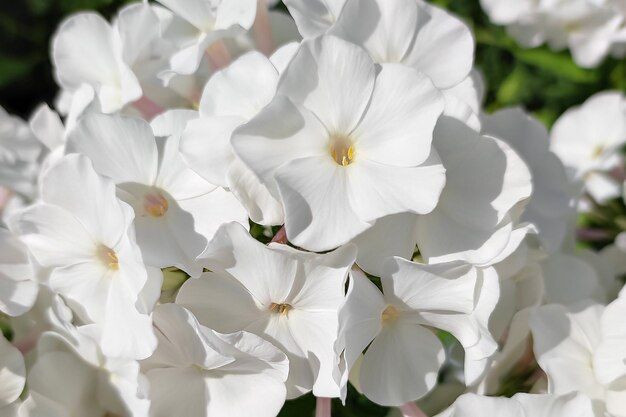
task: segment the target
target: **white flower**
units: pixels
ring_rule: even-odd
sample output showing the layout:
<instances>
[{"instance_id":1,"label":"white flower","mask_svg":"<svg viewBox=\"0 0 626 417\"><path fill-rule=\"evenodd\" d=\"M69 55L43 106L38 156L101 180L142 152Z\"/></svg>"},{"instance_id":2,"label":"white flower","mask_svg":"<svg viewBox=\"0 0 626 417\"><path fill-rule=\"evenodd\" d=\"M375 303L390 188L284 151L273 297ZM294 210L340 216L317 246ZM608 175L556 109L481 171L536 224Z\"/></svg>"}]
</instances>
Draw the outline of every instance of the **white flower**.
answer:
<instances>
[{"instance_id":1,"label":"white flower","mask_svg":"<svg viewBox=\"0 0 626 417\"><path fill-rule=\"evenodd\" d=\"M36 179L39 166L38 161L42 151L42 147L33 134L28 124L19 118L10 115L0 106L0 186L19 194L29 199L34 197L36 193ZM4 206L0 201L0 214Z\"/></svg>"},{"instance_id":2,"label":"white flower","mask_svg":"<svg viewBox=\"0 0 626 417\"><path fill-rule=\"evenodd\" d=\"M179 19L170 29L170 33L164 34L177 44L177 49L169 59L169 66L171 71L176 74L192 74L197 70L203 56L211 45L225 37L232 37L252 26L256 13L256 0L218 0L210 2L203 0L159 0L160 3L172 10Z\"/></svg>"},{"instance_id":3,"label":"white flower","mask_svg":"<svg viewBox=\"0 0 626 417\"><path fill-rule=\"evenodd\" d=\"M86 155L92 160L96 171L111 178L117 186L119 197L132 206L135 212L135 225L138 243L146 264L160 268L175 266L197 277L203 270L195 260L221 224L232 221L248 224L247 215L243 207L231 193L206 181L188 168L183 162L179 152L180 136L187 122L197 115L191 111L173 111L165 113L154 120L152 126L140 119L105 115L87 114L69 136L68 150Z\"/></svg>"},{"instance_id":4,"label":"white flower","mask_svg":"<svg viewBox=\"0 0 626 417\"><path fill-rule=\"evenodd\" d=\"M517 394L511 398L505 398L485 397L473 394L466 394L459 397L450 409L443 413L438 417L478 417L487 416L510 417L590 417L594 417L591 401L583 395L574 393L562 396L546 395Z\"/></svg>"},{"instance_id":5,"label":"white flower","mask_svg":"<svg viewBox=\"0 0 626 417\"><path fill-rule=\"evenodd\" d=\"M469 77L473 62L474 42L469 28L462 22L444 10L419 0L397 0L393 1L373 0L358 0L312 1L292 0L285 2L304 37L309 38L325 33L335 35L365 48L376 63L401 63L414 68L430 77L436 87L442 91L446 102L445 114L462 120L479 130L480 124L477 115L480 109L480 88L473 77Z\"/></svg>"},{"instance_id":6,"label":"white flower","mask_svg":"<svg viewBox=\"0 0 626 417\"><path fill-rule=\"evenodd\" d=\"M466 350L468 363L475 361L481 362L493 354L497 346L491 337L486 326L498 296L498 281L492 269L482 270L460 263L433 265L422 265L398 258L390 258L384 264L382 280L383 294L361 273L352 271L346 303L340 313L340 340L337 345L339 351L344 351L347 370L352 370L351 382L371 400L381 405L396 406L421 398L435 387L439 370L445 358L443 345L430 329L441 329L452 333L461 343ZM476 371L471 363L468 378L474 380ZM481 303L485 303L487 312L479 312ZM358 359L366 347L364 357Z\"/></svg>"},{"instance_id":7,"label":"white flower","mask_svg":"<svg viewBox=\"0 0 626 417\"><path fill-rule=\"evenodd\" d=\"M537 234L544 248L550 251L555 251L560 247L568 230L570 212L570 203L573 197L573 188L568 181L564 166L557 156L549 150L550 142L546 128L526 113L520 108L510 108L498 112L492 115L483 115L483 133L492 136L500 138L512 147L528 166L532 179L533 192L520 219L521 221L532 223L537 229Z\"/></svg>"},{"instance_id":8,"label":"white flower","mask_svg":"<svg viewBox=\"0 0 626 417\"><path fill-rule=\"evenodd\" d=\"M116 198L114 182L97 175L89 160L81 155L69 155L49 170L42 183L42 202L28 208L12 219L12 227L26 244L39 265L49 271L48 284L54 291L64 296L83 322L96 324L100 328L102 348L106 355L144 358L150 355L155 348L156 340L152 332L149 313L158 296L161 284L160 271L148 274L135 240L132 225L134 214L130 207Z\"/></svg>"},{"instance_id":9,"label":"white flower","mask_svg":"<svg viewBox=\"0 0 626 417\"><path fill-rule=\"evenodd\" d=\"M325 33L337 20L347 0L284 0L284 2L297 25L300 33L305 39L315 37Z\"/></svg>"},{"instance_id":10,"label":"white flower","mask_svg":"<svg viewBox=\"0 0 626 417\"><path fill-rule=\"evenodd\" d=\"M111 359L102 354L97 342L91 338L90 331L83 327L83 331L72 330L66 333L46 333L40 340L38 348L38 356L28 375L28 385L31 396L24 402L24 407L27 411L26 415L63 417L68 416L99 417L106 415L114 415L122 417L148 417L149 402L147 395L147 382L140 373L139 363L133 360Z\"/></svg>"},{"instance_id":11,"label":"white flower","mask_svg":"<svg viewBox=\"0 0 626 417\"><path fill-rule=\"evenodd\" d=\"M535 47L547 42L552 50L561 50L569 47L577 64L586 68L598 66L620 40L619 33L626 17L624 10L617 5L607 1L579 0L536 1L532 0L480 0L484 9L494 23L507 25L510 34L525 47Z\"/></svg>"},{"instance_id":12,"label":"white flower","mask_svg":"<svg viewBox=\"0 0 626 417\"><path fill-rule=\"evenodd\" d=\"M621 184L610 176L609 172L620 164L622 159L619 154L620 147L626 143L626 99L621 92L603 92L595 95L586 101L583 105L572 108L565 112L556 122L551 133L551 150L556 153L570 171L574 179L584 181L585 189L597 202L601 204L612 198L619 196L621 192Z\"/></svg>"},{"instance_id":13,"label":"white flower","mask_svg":"<svg viewBox=\"0 0 626 417\"><path fill-rule=\"evenodd\" d=\"M342 245L370 227L375 220L390 214L405 212L428 213L434 208L445 181L444 170L431 147L433 127L443 108L443 100L428 78L410 68L396 64L383 64L379 71L364 50L333 36L324 36L303 43L281 78L276 98L250 122L236 131L232 139L235 152L248 165L275 196L281 199L285 213L285 226L290 242L310 250L323 251Z\"/></svg>"},{"instance_id":14,"label":"white flower","mask_svg":"<svg viewBox=\"0 0 626 417\"><path fill-rule=\"evenodd\" d=\"M355 247L347 246L325 255L320 255L292 250L283 245L272 245L268 247L254 240L240 225L230 224L222 227L201 258L207 268L211 269L199 279L188 280L181 289L176 301L194 313L201 324L224 333L244 330L262 337L280 348L287 354L290 363L289 378L287 382L288 398L293 398L312 390L315 395L321 397L335 397L339 395L337 383L334 378L338 361L334 348L338 326L338 311L344 300L344 287L347 274L355 259Z\"/></svg>"},{"instance_id":15,"label":"white flower","mask_svg":"<svg viewBox=\"0 0 626 417\"><path fill-rule=\"evenodd\" d=\"M200 325L192 314L182 307L172 304L164 304L154 311L154 325L160 344L153 357L143 362L142 367L150 383L151 409L149 414L153 417L169 417L175 415L183 415L187 417L203 417L216 416L245 417L249 416L270 417L276 416L284 403L286 394L285 382L289 370L287 357L280 350L258 336L245 332L222 334Z\"/></svg>"},{"instance_id":16,"label":"white flower","mask_svg":"<svg viewBox=\"0 0 626 417\"><path fill-rule=\"evenodd\" d=\"M618 299L605 308L601 305L582 302L569 307L554 304L541 307L532 314L530 320L534 343L534 350L539 364L548 376L549 392L558 395L574 391L582 392L594 401L594 409L597 417L607 415L619 417L626 416L626 389L624 385L626 378L626 326L623 318L626 311L626 304L623 299Z\"/></svg>"},{"instance_id":17,"label":"white flower","mask_svg":"<svg viewBox=\"0 0 626 417\"><path fill-rule=\"evenodd\" d=\"M517 213L530 196L532 188L530 173L522 160L514 150L500 139L481 135L462 123L449 117L442 117L435 128L433 144L446 170L446 183L436 208L431 213L421 216L409 213L390 216L378 220L373 227L354 240L359 248L358 263L364 270L378 276L384 261L389 256L400 256L411 260L416 244L425 263L437 263L461 260L478 265L493 264L514 251L526 233L526 229L517 225Z\"/></svg>"},{"instance_id":18,"label":"white flower","mask_svg":"<svg viewBox=\"0 0 626 417\"><path fill-rule=\"evenodd\" d=\"M91 87L94 91L103 112L110 113L121 109L126 105L139 99L142 95L142 91L139 81L133 72L131 67L133 63L125 59L124 50L131 46L130 42L123 42L122 34L99 15L94 13L81 13L68 18L60 25L52 39L52 59L54 66L56 79L60 86L69 94L73 95L84 85ZM60 110L66 112L70 109L66 106Z\"/></svg>"},{"instance_id":19,"label":"white flower","mask_svg":"<svg viewBox=\"0 0 626 417\"><path fill-rule=\"evenodd\" d=\"M25 388L26 376L26 370L24 360L21 353L7 341L0 331L0 416L12 417L17 415L15 409L19 403L19 398Z\"/></svg>"},{"instance_id":20,"label":"white flower","mask_svg":"<svg viewBox=\"0 0 626 417\"><path fill-rule=\"evenodd\" d=\"M7 230L0 228L0 312L13 316L18 316L23 314L29 310L33 305L37 296L38 286L35 280L35 272L32 267L30 261L27 248L14 236Z\"/></svg>"},{"instance_id":21,"label":"white flower","mask_svg":"<svg viewBox=\"0 0 626 417\"><path fill-rule=\"evenodd\" d=\"M252 221L265 225L281 225L284 221L282 207L255 175L233 152L230 140L234 130L252 119L274 98L279 75L272 62L258 52L249 52L235 61L228 67L214 75L207 84L203 92L199 107L200 117L189 122L181 139L181 154L190 167L204 178L215 184L227 187L235 194L246 208Z\"/></svg>"}]
</instances>

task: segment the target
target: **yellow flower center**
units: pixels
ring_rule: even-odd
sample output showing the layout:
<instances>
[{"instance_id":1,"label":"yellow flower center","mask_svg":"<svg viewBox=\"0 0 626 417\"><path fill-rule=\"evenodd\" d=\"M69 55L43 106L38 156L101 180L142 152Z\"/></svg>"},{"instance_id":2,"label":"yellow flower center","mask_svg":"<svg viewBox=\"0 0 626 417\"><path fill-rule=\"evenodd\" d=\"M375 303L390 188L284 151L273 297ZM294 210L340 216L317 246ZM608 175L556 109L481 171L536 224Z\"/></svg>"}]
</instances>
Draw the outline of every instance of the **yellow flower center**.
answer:
<instances>
[{"instance_id":1,"label":"yellow flower center","mask_svg":"<svg viewBox=\"0 0 626 417\"><path fill-rule=\"evenodd\" d=\"M159 217L163 217L167 212L169 208L169 204L167 200L159 193L153 194L147 194L144 198L144 209L150 216L158 218Z\"/></svg>"},{"instance_id":2,"label":"yellow flower center","mask_svg":"<svg viewBox=\"0 0 626 417\"><path fill-rule=\"evenodd\" d=\"M350 137L343 135L333 135L330 139L330 153L332 157L338 165L345 167L353 162L355 153L354 145Z\"/></svg>"},{"instance_id":3,"label":"yellow flower center","mask_svg":"<svg viewBox=\"0 0 626 417\"><path fill-rule=\"evenodd\" d=\"M605 146L601 145L597 145L593 150L591 155L592 159L596 160L600 158L603 154L605 150Z\"/></svg>"},{"instance_id":4,"label":"yellow flower center","mask_svg":"<svg viewBox=\"0 0 626 417\"><path fill-rule=\"evenodd\" d=\"M97 252L100 260L104 263L106 267L112 270L119 270L119 261L117 255L114 250L104 245L100 245Z\"/></svg>"},{"instance_id":5,"label":"yellow flower center","mask_svg":"<svg viewBox=\"0 0 626 417\"><path fill-rule=\"evenodd\" d=\"M292 308L292 306L288 304L282 304L272 303L270 306L270 311L274 312L281 315L282 316L286 316L288 313Z\"/></svg>"},{"instance_id":6,"label":"yellow flower center","mask_svg":"<svg viewBox=\"0 0 626 417\"><path fill-rule=\"evenodd\" d=\"M389 323L394 321L398 318L400 317L400 313L397 309L397 308L392 305L388 305L385 309L382 314L382 320L384 324Z\"/></svg>"}]
</instances>

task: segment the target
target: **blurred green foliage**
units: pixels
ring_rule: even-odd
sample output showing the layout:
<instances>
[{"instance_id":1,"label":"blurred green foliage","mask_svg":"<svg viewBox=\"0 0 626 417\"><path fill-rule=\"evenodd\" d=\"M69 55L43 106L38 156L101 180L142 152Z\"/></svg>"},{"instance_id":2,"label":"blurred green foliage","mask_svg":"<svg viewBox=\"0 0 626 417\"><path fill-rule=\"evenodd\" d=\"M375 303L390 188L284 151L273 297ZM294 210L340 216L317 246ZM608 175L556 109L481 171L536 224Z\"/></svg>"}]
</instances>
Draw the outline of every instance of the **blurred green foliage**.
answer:
<instances>
[{"instance_id":1,"label":"blurred green foliage","mask_svg":"<svg viewBox=\"0 0 626 417\"><path fill-rule=\"evenodd\" d=\"M597 92L610 89L626 90L626 61L608 58L600 67L591 70L578 67L573 61L569 51L555 52L544 46L533 49L523 49L507 34L504 28L493 25L482 11L478 0L432 0L432 2L462 17L473 30L477 44L476 53L476 65L480 70L487 84L485 107L490 112L509 106L521 105L533 113L548 126L552 125L557 118L569 107L580 104Z\"/></svg>"},{"instance_id":2,"label":"blurred green foliage","mask_svg":"<svg viewBox=\"0 0 626 417\"><path fill-rule=\"evenodd\" d=\"M556 53L546 48L522 49L506 33L505 29L492 25L481 9L478 0L430 0L435 4L445 8L462 17L473 29L477 43L476 63L486 82L485 108L490 112L504 107L520 105L531 111L549 127L567 108L581 103L596 92L609 89L626 90L626 61L607 59L598 69L588 70L579 68L572 60L568 51ZM110 19L121 6L134 0L3 0L0 5L0 103L6 110L26 118L37 104L43 101L52 104L57 91L49 59L50 40L59 23L71 13L92 9ZM388 409L373 404L350 387L345 408L338 400L333 400L333 417L382 417L388 414ZM286 403L279 417L310 417L314 416L315 400L311 394ZM252 225L252 233L259 240L267 243L278 228L269 231L258 225ZM626 220L611 213L611 221L624 221L622 229L626 230ZM0 331L10 331L0 319ZM172 285L178 285L177 277L173 276ZM593 225L601 220L587 219Z\"/></svg>"}]
</instances>

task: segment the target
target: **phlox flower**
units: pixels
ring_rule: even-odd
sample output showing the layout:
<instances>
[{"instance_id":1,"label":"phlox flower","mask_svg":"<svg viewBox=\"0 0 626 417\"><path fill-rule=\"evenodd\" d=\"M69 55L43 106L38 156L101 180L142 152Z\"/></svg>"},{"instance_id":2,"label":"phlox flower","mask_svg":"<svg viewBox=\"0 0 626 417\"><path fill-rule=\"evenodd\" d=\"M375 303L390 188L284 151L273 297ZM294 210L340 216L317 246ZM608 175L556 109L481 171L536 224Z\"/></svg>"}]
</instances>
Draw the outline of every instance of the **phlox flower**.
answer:
<instances>
[{"instance_id":1,"label":"phlox flower","mask_svg":"<svg viewBox=\"0 0 626 417\"><path fill-rule=\"evenodd\" d=\"M117 186L118 196L134 209L137 240L146 264L160 268L175 266L197 277L203 270L195 259L202 251L221 224L232 221L248 224L246 211L231 193L203 179L185 165L179 153L180 136L187 122L197 115L192 111L170 111L153 120L152 127L142 119L117 116L93 114L86 115L72 132L68 140L68 152L77 152L90 157L97 172L112 179Z\"/></svg>"},{"instance_id":2,"label":"phlox flower","mask_svg":"<svg viewBox=\"0 0 626 417\"><path fill-rule=\"evenodd\" d=\"M33 134L28 124L23 120L9 114L0 106L0 186L10 193L16 193L28 199L33 198L36 193L36 179L39 166L39 161L42 151L42 147ZM10 195L0 198L0 215L4 207Z\"/></svg>"},{"instance_id":3,"label":"phlox flower","mask_svg":"<svg viewBox=\"0 0 626 417\"><path fill-rule=\"evenodd\" d=\"M588 68L598 66L604 58L612 52L617 56L624 54L615 46L619 44L620 34L626 15L623 8L615 2L588 0L556 0L546 1L524 0L481 0L481 5L492 21L497 24L507 25L508 32L523 46L532 48L545 43L554 50L570 49L576 64Z\"/></svg>"},{"instance_id":4,"label":"phlox flower","mask_svg":"<svg viewBox=\"0 0 626 417\"><path fill-rule=\"evenodd\" d=\"M582 105L569 109L556 122L551 133L551 149L563 162L570 173L570 177L583 183L585 189L595 201L601 204L621 194L621 183L610 176L610 171L618 167L622 159L619 153L619 149L626 141L626 98L620 92L602 92L591 97Z\"/></svg>"},{"instance_id":5,"label":"phlox flower","mask_svg":"<svg viewBox=\"0 0 626 417\"><path fill-rule=\"evenodd\" d=\"M431 146L433 128L443 109L443 98L427 77L410 68L396 64L387 64L377 67L364 49L333 36L324 36L304 42L280 78L276 97L251 121L235 131L232 141L236 153L282 203L285 214L285 227L290 241L303 248L319 251L328 250L346 243L372 225L377 218L400 212L427 213L434 209L445 181L444 170Z\"/></svg>"},{"instance_id":6,"label":"phlox flower","mask_svg":"<svg viewBox=\"0 0 626 417\"><path fill-rule=\"evenodd\" d=\"M234 154L230 140L235 129L251 120L274 98L279 75L271 60L255 51L243 55L222 71L216 73L208 82L203 92L199 107L199 118L189 122L181 139L181 153L184 159L194 171L212 183L229 188L238 198L246 208L251 219L257 223L267 225L281 225L284 221L282 206L246 165Z\"/></svg>"},{"instance_id":7,"label":"phlox flower","mask_svg":"<svg viewBox=\"0 0 626 417\"><path fill-rule=\"evenodd\" d=\"M238 417L252 416L275 417L282 407L286 394L285 380L288 374L288 361L285 354L268 342L255 335L245 332L238 332L231 334L221 334L199 324L193 315L182 307L172 304L163 304L154 311L154 323L159 345L154 355L141 364L150 385L151 406L150 417L163 417L181 414L190 417L227 416Z\"/></svg>"},{"instance_id":8,"label":"phlox flower","mask_svg":"<svg viewBox=\"0 0 626 417\"><path fill-rule=\"evenodd\" d=\"M531 315L530 322L534 343L534 350L538 363L548 376L548 392L559 395L573 391L579 391L593 400L595 416L600 417L608 415L617 417L626 416L626 388L624 384L626 380L626 330L623 318L626 311L626 304L622 297L606 306L585 302L581 302L568 307L555 304L545 306L538 309Z\"/></svg>"},{"instance_id":9,"label":"phlox flower","mask_svg":"<svg viewBox=\"0 0 626 417\"><path fill-rule=\"evenodd\" d=\"M517 394L511 398L484 397L473 394L465 394L458 398L450 409L438 416L441 417L468 417L491 416L514 417L594 417L591 401L583 395L574 393L562 396L546 395Z\"/></svg>"},{"instance_id":10,"label":"phlox flower","mask_svg":"<svg viewBox=\"0 0 626 417\"><path fill-rule=\"evenodd\" d=\"M25 388L26 376L26 369L24 359L18 349L12 346L5 338L0 331L0 416L5 417L17 417L20 403L19 398Z\"/></svg>"},{"instance_id":11,"label":"phlox flower","mask_svg":"<svg viewBox=\"0 0 626 417\"><path fill-rule=\"evenodd\" d=\"M574 196L573 187L569 181L563 164L560 160L550 149L550 140L546 128L538 121L528 115L521 108L508 108L491 115L483 115L482 127L484 134L500 138L513 148L529 169L531 175L533 192L519 221L532 223L536 229L536 235L539 239L543 247L549 251L555 251L561 246L568 230L571 202Z\"/></svg>"},{"instance_id":12,"label":"phlox flower","mask_svg":"<svg viewBox=\"0 0 626 417\"><path fill-rule=\"evenodd\" d=\"M29 310L35 302L38 290L38 286L35 280L35 272L31 264L27 248L12 233L5 229L0 228L0 312L13 316L18 316L23 314Z\"/></svg>"},{"instance_id":13,"label":"phlox flower","mask_svg":"<svg viewBox=\"0 0 626 417\"><path fill-rule=\"evenodd\" d=\"M497 346L489 334L487 323L498 296L498 282L493 269L482 270L459 262L439 265L422 265L398 258L390 258L384 263L382 279L383 294L363 273L352 271L346 302L340 312L340 338L336 346L339 352L343 351L346 372L341 380L345 389L347 371L351 372L350 380L360 392L379 405L396 406L421 398L435 387L439 370L445 359L444 348L432 329L441 329L449 332L456 337L466 350L466 371L468 380L473 379L482 372L482 365L476 370L472 361L481 362L493 354Z\"/></svg>"},{"instance_id":14,"label":"phlox flower","mask_svg":"<svg viewBox=\"0 0 626 417\"><path fill-rule=\"evenodd\" d=\"M46 333L41 337L37 349L37 358L29 372L27 382L29 389L29 396L22 407L26 415L60 417L79 415L86 417L118 416L123 417L147 417L149 406L147 381L140 373L139 363L133 360L106 357L102 352L98 343L87 326L78 330L69 327L63 331Z\"/></svg>"},{"instance_id":15,"label":"phlox flower","mask_svg":"<svg viewBox=\"0 0 626 417\"><path fill-rule=\"evenodd\" d=\"M250 28L255 20L257 0L220 0L209 2L202 0L159 0L160 3L167 7L177 16L178 20L172 24L165 36L177 45L177 49L169 59L169 69L176 74L191 74L196 71L204 55L209 47L219 48L224 46L215 43L226 37L232 37Z\"/></svg>"},{"instance_id":16,"label":"phlox flower","mask_svg":"<svg viewBox=\"0 0 626 417\"><path fill-rule=\"evenodd\" d=\"M276 244L266 246L255 240L240 225L230 224L222 227L201 258L202 262L212 272L206 272L201 278L188 280L181 289L176 301L194 313L200 324L224 333L244 330L262 337L284 351L289 359L290 367L287 382L287 398L294 398L311 391L318 397L339 397L338 385L335 377L339 360L334 351L334 344L337 339L339 309L344 301L344 288L347 274L355 259L355 248L349 245L324 255L295 251L284 245Z\"/></svg>"},{"instance_id":17,"label":"phlox flower","mask_svg":"<svg viewBox=\"0 0 626 417\"><path fill-rule=\"evenodd\" d=\"M497 263L515 250L529 229L519 223L519 212L532 194L531 176L527 166L516 152L503 141L494 137L480 134L461 122L449 117L441 117L435 127L433 145L446 169L446 184L435 209L430 213L421 215L405 213L385 217L377 221L373 227L353 240L359 246L358 265L368 272L378 276L386 258L397 255L411 260L417 245L423 259L429 264L462 260L479 266Z\"/></svg>"},{"instance_id":18,"label":"phlox flower","mask_svg":"<svg viewBox=\"0 0 626 417\"><path fill-rule=\"evenodd\" d=\"M72 107L78 104L84 107L94 98L100 110L106 113L118 111L141 98L143 94L142 86L135 70L141 63L151 58L150 49L159 36L159 20L152 7L144 3L138 3L121 9L114 23L110 24L99 15L94 13L82 13L71 16L60 25L53 37L51 51L56 80L63 90L58 104L62 113L69 113Z\"/></svg>"},{"instance_id":19,"label":"phlox flower","mask_svg":"<svg viewBox=\"0 0 626 417\"><path fill-rule=\"evenodd\" d=\"M103 352L108 355L136 358L145 358L151 354L156 344L149 314L158 296L161 284L161 274L159 270L147 272L135 240L133 225L134 214L131 207L116 198L114 182L101 176L94 171L91 162L84 156L70 155L48 170L41 187L41 202L24 210L11 219L11 227L27 246L37 262L46 272L48 286L65 298L82 322L97 325Z\"/></svg>"}]
</instances>

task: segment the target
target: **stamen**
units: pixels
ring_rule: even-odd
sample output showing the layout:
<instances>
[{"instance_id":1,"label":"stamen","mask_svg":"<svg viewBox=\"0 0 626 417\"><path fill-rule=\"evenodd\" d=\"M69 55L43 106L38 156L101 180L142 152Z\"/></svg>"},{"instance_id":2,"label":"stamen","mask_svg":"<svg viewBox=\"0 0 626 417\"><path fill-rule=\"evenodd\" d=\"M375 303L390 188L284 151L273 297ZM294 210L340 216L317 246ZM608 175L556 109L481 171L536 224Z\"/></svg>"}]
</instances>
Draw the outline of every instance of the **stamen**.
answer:
<instances>
[{"instance_id":1,"label":"stamen","mask_svg":"<svg viewBox=\"0 0 626 417\"><path fill-rule=\"evenodd\" d=\"M602 145L598 145L593 149L591 157L595 160L600 158L604 152L605 151L605 147Z\"/></svg>"},{"instance_id":2,"label":"stamen","mask_svg":"<svg viewBox=\"0 0 626 417\"><path fill-rule=\"evenodd\" d=\"M355 150L352 141L349 137L342 135L333 135L330 139L330 153L332 157L338 165L345 167L353 162L355 154Z\"/></svg>"},{"instance_id":3,"label":"stamen","mask_svg":"<svg viewBox=\"0 0 626 417\"><path fill-rule=\"evenodd\" d=\"M382 317L383 323L388 323L396 320L396 319L400 317L400 313L397 309L397 308L392 305L388 305L385 309L382 314Z\"/></svg>"},{"instance_id":4,"label":"stamen","mask_svg":"<svg viewBox=\"0 0 626 417\"><path fill-rule=\"evenodd\" d=\"M98 257L109 269L114 270L119 270L119 260L114 250L104 245L100 245L98 248Z\"/></svg>"},{"instance_id":5,"label":"stamen","mask_svg":"<svg viewBox=\"0 0 626 417\"><path fill-rule=\"evenodd\" d=\"M169 208L169 204L167 200L161 194L155 193L157 194L149 194L144 197L144 209L150 216L155 217L163 217L167 212Z\"/></svg>"},{"instance_id":6,"label":"stamen","mask_svg":"<svg viewBox=\"0 0 626 417\"><path fill-rule=\"evenodd\" d=\"M280 314L282 316L287 316L288 312L292 309L292 306L288 304L282 304L272 303L270 306L270 311Z\"/></svg>"}]
</instances>

